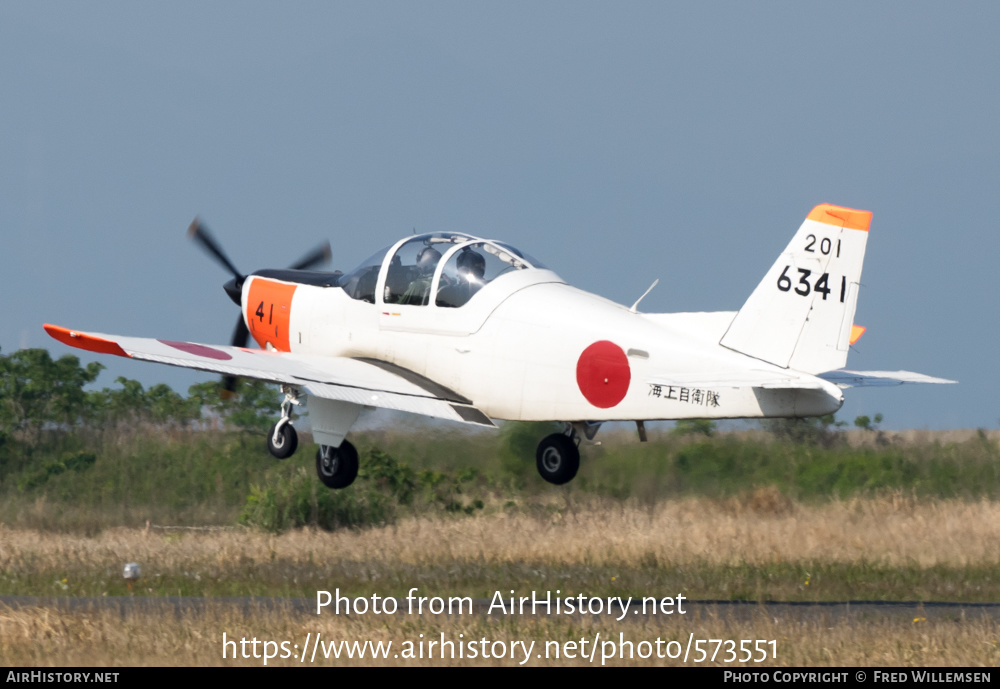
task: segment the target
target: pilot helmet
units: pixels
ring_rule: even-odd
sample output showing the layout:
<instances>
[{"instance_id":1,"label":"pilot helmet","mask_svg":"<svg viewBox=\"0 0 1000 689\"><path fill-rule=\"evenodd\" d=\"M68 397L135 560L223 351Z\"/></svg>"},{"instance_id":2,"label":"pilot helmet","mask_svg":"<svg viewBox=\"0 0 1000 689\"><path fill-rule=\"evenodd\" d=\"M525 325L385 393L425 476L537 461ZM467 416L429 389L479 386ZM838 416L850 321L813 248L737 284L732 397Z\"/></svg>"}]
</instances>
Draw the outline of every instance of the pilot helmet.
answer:
<instances>
[{"instance_id":1,"label":"pilot helmet","mask_svg":"<svg viewBox=\"0 0 1000 689\"><path fill-rule=\"evenodd\" d=\"M421 249L417 256L417 266L422 274L429 274L433 272L441 257L441 253L432 247L428 246Z\"/></svg>"},{"instance_id":2,"label":"pilot helmet","mask_svg":"<svg viewBox=\"0 0 1000 689\"><path fill-rule=\"evenodd\" d=\"M475 251L467 249L463 249L459 255L457 261L457 265L460 272L467 273L476 278L482 278L485 273L485 259L481 254Z\"/></svg>"}]
</instances>

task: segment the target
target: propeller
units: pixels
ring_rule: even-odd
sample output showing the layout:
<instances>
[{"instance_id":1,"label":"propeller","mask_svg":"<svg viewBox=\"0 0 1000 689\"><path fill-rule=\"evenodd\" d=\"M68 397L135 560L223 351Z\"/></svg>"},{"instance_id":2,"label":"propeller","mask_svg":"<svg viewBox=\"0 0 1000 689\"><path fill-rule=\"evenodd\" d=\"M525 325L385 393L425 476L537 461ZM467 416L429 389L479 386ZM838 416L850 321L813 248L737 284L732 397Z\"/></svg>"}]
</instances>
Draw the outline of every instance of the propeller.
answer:
<instances>
[{"instance_id":1,"label":"propeller","mask_svg":"<svg viewBox=\"0 0 1000 689\"><path fill-rule=\"evenodd\" d=\"M238 319L231 338L230 345L237 347L246 347L249 341L249 331L245 323L241 314ZM236 377L231 375L224 375L222 381L222 389L219 395L224 399L230 399L235 393L235 389L238 381Z\"/></svg>"},{"instance_id":2,"label":"propeller","mask_svg":"<svg viewBox=\"0 0 1000 689\"><path fill-rule=\"evenodd\" d=\"M242 308L242 288L247 276L239 271L204 224L197 216L188 228L188 236L198 243L210 255L225 267L234 276L222 286L227 294L234 303ZM306 254L289 268L295 270L306 270L330 260L332 253L328 242L324 242ZM249 342L250 334L241 313L231 336L230 345L236 347L246 347ZM227 374L223 379L221 395L226 400L234 394L238 378Z\"/></svg>"},{"instance_id":3,"label":"propeller","mask_svg":"<svg viewBox=\"0 0 1000 689\"><path fill-rule=\"evenodd\" d=\"M241 290L246 277L233 264L209 231L202 223L199 217L195 217L188 229L188 236L200 244L202 248L217 260L235 277L229 281L223 286L226 292L237 305L241 306Z\"/></svg>"},{"instance_id":4,"label":"propeller","mask_svg":"<svg viewBox=\"0 0 1000 689\"><path fill-rule=\"evenodd\" d=\"M329 242L324 242L305 255L297 262L290 266L290 269L297 270L305 270L329 261L332 256L331 250Z\"/></svg>"}]
</instances>

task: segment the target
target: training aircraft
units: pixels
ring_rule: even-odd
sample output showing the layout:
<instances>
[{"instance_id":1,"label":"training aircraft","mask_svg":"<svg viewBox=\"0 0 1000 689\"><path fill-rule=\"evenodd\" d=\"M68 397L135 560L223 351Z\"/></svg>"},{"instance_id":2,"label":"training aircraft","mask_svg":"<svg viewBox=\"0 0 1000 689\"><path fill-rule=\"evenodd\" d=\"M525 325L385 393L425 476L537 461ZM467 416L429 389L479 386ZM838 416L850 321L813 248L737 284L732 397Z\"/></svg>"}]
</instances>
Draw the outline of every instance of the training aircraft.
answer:
<instances>
[{"instance_id":1,"label":"training aircraft","mask_svg":"<svg viewBox=\"0 0 1000 689\"><path fill-rule=\"evenodd\" d=\"M571 286L535 258L505 243L456 232L440 232L407 237L378 252L347 273L309 270L329 256L328 248L310 254L290 269L268 269L242 275L197 218L188 233L233 274L223 289L242 310L229 346L89 333L45 324L54 339L80 349L224 374L224 389L233 391L236 376L278 382L284 394L280 417L266 438L271 454L280 459L293 455L299 442L292 421L293 407L306 402L317 450L317 475L330 489L350 486L358 473L358 453L346 437L363 408L387 408L492 428L494 420L563 421L565 431L542 438L536 451L537 470L549 483L565 484L578 473L581 439L592 440L603 421L634 421L642 441L646 439L644 421L695 418L811 417L834 413L843 403L842 389L852 386L955 382L909 372L844 371L849 348L865 330L853 323L871 212L824 204L814 207L791 241L738 312L652 314L636 310L643 296L629 308ZM261 349L246 348L251 336Z\"/></svg>"}]
</instances>

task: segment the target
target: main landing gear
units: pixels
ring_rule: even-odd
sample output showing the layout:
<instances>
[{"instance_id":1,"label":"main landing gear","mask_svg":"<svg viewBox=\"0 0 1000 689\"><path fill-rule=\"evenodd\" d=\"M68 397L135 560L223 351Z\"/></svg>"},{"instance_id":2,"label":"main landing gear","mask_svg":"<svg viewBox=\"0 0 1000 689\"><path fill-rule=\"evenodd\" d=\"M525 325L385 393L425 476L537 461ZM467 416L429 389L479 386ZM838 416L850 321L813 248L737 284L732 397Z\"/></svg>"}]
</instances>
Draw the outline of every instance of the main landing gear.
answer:
<instances>
[{"instance_id":1,"label":"main landing gear","mask_svg":"<svg viewBox=\"0 0 1000 689\"><path fill-rule=\"evenodd\" d=\"M544 438L539 444L536 451L536 463L539 473L546 481L558 485L565 484L574 478L578 472L580 460L579 443L583 434L590 441L599 429L600 423L566 423L566 429L561 433L554 433Z\"/></svg>"},{"instance_id":2,"label":"main landing gear","mask_svg":"<svg viewBox=\"0 0 1000 689\"><path fill-rule=\"evenodd\" d=\"M580 455L579 450L573 438L561 433L555 433L546 437L540 442L536 451L536 462L539 473L546 481L558 485L562 485L574 478L579 468Z\"/></svg>"},{"instance_id":3,"label":"main landing gear","mask_svg":"<svg viewBox=\"0 0 1000 689\"><path fill-rule=\"evenodd\" d=\"M359 460L356 448L349 441L344 440L339 447L334 447L325 445L321 446L316 455L316 467L319 478L328 488L335 489L344 488L352 484L358 474L359 466Z\"/></svg>"}]
</instances>

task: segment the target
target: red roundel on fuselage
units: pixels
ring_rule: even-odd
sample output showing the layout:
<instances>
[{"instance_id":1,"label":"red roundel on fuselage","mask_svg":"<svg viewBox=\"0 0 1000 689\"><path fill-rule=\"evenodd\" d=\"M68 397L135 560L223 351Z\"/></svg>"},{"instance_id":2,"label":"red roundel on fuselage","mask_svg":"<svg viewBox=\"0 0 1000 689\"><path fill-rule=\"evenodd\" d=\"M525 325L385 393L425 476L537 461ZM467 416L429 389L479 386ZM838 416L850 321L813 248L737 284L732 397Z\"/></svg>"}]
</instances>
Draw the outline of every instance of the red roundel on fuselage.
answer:
<instances>
[{"instance_id":1,"label":"red roundel on fuselage","mask_svg":"<svg viewBox=\"0 0 1000 689\"><path fill-rule=\"evenodd\" d=\"M626 354L619 346L609 341L598 341L587 347L580 356L577 365L577 380L579 389L587 400L593 405L600 408L612 408L623 400L630 386L631 373Z\"/></svg>"}]
</instances>

